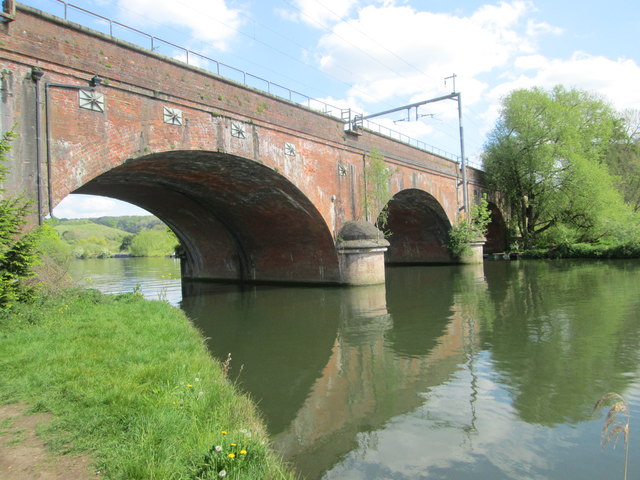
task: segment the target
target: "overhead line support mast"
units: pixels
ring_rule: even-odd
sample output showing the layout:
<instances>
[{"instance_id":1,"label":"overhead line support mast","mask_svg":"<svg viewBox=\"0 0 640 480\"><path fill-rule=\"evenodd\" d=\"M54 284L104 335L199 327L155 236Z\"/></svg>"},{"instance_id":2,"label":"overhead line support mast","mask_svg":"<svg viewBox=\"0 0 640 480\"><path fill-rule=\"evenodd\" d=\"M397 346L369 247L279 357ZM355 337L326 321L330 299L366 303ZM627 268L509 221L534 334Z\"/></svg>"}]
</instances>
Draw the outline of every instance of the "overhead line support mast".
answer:
<instances>
[{"instance_id":1,"label":"overhead line support mast","mask_svg":"<svg viewBox=\"0 0 640 480\"><path fill-rule=\"evenodd\" d=\"M461 182L463 189L463 205L459 208L468 214L468 198L466 168L466 161L464 147L464 138L462 118L461 93L455 91L455 82L456 74L445 78L445 86L448 79L453 79L453 92L450 94L410 104L361 117L361 121L385 115L399 111L406 110L410 113L410 109L416 108L416 120L419 119L417 110L420 106L445 100L451 99L457 101L458 109L459 130L461 163L460 165L462 178Z\"/></svg>"}]
</instances>

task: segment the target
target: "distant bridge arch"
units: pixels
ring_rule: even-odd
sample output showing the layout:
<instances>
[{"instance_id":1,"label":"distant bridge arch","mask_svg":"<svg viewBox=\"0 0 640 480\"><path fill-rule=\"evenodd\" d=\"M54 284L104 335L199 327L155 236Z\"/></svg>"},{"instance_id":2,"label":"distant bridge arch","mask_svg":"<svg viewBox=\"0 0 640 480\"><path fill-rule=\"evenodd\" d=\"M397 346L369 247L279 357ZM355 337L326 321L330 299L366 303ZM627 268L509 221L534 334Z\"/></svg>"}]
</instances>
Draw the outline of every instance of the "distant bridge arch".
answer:
<instances>
[{"instance_id":1,"label":"distant bridge arch","mask_svg":"<svg viewBox=\"0 0 640 480\"><path fill-rule=\"evenodd\" d=\"M431 193L415 188L399 191L388 203L388 221L386 229L392 234L388 237L390 245L386 255L386 261L393 264L408 263L449 263L453 261L447 249L450 228L452 223L441 204Z\"/></svg>"}]
</instances>

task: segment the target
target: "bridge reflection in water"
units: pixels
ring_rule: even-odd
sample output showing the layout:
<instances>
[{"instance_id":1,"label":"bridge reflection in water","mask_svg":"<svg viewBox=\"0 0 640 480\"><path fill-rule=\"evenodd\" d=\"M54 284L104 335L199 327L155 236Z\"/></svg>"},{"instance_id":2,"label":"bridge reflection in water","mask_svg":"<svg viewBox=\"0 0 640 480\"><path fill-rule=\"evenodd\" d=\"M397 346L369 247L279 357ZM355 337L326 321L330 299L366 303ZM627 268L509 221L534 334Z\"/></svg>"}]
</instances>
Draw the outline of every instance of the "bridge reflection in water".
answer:
<instances>
[{"instance_id":1,"label":"bridge reflection in water","mask_svg":"<svg viewBox=\"0 0 640 480\"><path fill-rule=\"evenodd\" d=\"M363 433L381 428L393 417L412 411L424 403L424 392L448 379L467 363L476 327L464 314L465 305L456 303L456 289L483 288L483 265L470 265L456 268L446 267L388 269L388 285L347 288L274 288L253 286L241 292L238 287L207 284L186 284L182 307L208 338L209 346L214 355L223 360L231 352L232 359L231 379L237 374L241 385L257 402L266 419L276 447L308 479L318 478L346 455L359 447Z\"/></svg>"},{"instance_id":2,"label":"bridge reflection in water","mask_svg":"<svg viewBox=\"0 0 640 480\"><path fill-rule=\"evenodd\" d=\"M223 361L230 351L233 357L231 375L258 401L275 443L307 479L427 479L492 480L499 478L609 478L622 477L624 449L602 452L599 443L603 419L592 416L593 403L605 392L619 392L628 400L633 418L640 407L640 330L639 261L571 261L523 262L487 262L482 266L407 267L387 269L387 288L323 288L252 287L241 291L235 286L185 284L183 307L209 338L210 350ZM152 284L150 277L136 270L177 271L171 259L111 259L77 262L76 279L94 278L91 285L104 291L129 291L137 284ZM640 471L640 444L630 442L630 471ZM122 269L120 290L112 272Z\"/></svg>"}]
</instances>

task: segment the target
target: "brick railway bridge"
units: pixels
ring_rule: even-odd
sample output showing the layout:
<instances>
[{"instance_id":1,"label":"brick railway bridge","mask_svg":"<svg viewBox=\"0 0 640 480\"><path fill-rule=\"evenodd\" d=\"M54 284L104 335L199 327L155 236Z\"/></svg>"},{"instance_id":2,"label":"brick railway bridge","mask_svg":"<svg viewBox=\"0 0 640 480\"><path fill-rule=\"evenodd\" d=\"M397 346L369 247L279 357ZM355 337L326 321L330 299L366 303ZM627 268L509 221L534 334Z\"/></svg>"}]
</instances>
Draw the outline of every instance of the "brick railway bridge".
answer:
<instances>
[{"instance_id":1,"label":"brick railway bridge","mask_svg":"<svg viewBox=\"0 0 640 480\"><path fill-rule=\"evenodd\" d=\"M391 173L388 229L392 231L385 257L387 263L454 263L445 246L451 224L457 220L463 197L459 163L365 128L352 131L342 119L259 90L19 4L14 11L5 11L0 28L0 131L14 130L19 134L9 154L10 178L5 187L9 193L26 192L37 208L31 223L38 223L71 192L107 196L135 204L158 216L176 233L184 249L183 275L185 279L352 284L375 283L384 279L383 240L361 236L354 223L365 218L363 204L364 166L371 151L379 151ZM485 250L498 251L504 248L504 226L499 211L493 206L492 224ZM467 172L467 192L472 203L484 190L482 172L469 168Z\"/></svg>"}]
</instances>

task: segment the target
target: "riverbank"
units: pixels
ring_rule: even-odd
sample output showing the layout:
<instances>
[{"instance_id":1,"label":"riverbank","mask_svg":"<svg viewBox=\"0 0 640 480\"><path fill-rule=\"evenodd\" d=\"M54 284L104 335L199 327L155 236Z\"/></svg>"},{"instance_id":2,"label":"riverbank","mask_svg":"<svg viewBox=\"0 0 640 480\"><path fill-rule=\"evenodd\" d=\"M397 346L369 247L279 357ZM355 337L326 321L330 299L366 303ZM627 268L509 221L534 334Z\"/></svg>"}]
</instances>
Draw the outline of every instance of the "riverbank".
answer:
<instances>
[{"instance_id":1,"label":"riverbank","mask_svg":"<svg viewBox=\"0 0 640 480\"><path fill-rule=\"evenodd\" d=\"M30 405L32 412L46 412L52 415L52 422L40 432L49 447L59 455L90 452L95 461L94 468L108 479L199 479L220 478L220 472L233 479L290 479L295 478L269 448L265 430L255 407L247 397L241 395L227 378L225 365L217 364L208 354L201 335L189 322L181 311L163 302L144 300L141 295L130 294L106 296L93 291L74 291L54 297L44 297L9 314L0 313L0 402L6 404L20 402Z\"/></svg>"},{"instance_id":2,"label":"riverbank","mask_svg":"<svg viewBox=\"0 0 640 480\"><path fill-rule=\"evenodd\" d=\"M592 244L584 243L570 244L560 244L547 248L543 248L526 250L520 253L521 258L536 259L576 259L580 258L585 259L636 259L640 258L640 244L635 243L615 244L611 245L603 244Z\"/></svg>"}]
</instances>

